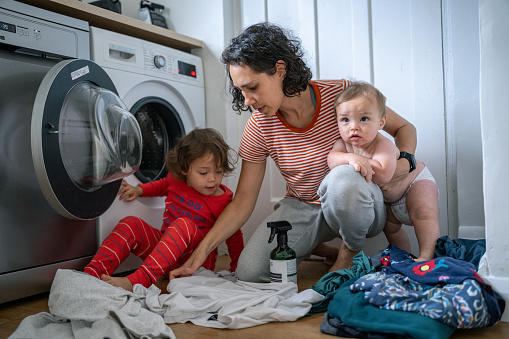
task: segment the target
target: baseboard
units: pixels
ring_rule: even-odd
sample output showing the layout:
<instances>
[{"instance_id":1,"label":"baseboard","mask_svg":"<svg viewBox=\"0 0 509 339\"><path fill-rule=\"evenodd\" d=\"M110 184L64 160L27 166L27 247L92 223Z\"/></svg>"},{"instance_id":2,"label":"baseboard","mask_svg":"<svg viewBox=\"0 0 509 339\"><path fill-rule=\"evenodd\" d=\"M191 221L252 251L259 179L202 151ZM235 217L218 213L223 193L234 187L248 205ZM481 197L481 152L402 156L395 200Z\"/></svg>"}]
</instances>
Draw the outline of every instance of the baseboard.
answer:
<instances>
[{"instance_id":1,"label":"baseboard","mask_svg":"<svg viewBox=\"0 0 509 339\"><path fill-rule=\"evenodd\" d=\"M458 233L458 238L463 239L485 239L486 236L485 231L485 226L459 226Z\"/></svg>"}]
</instances>

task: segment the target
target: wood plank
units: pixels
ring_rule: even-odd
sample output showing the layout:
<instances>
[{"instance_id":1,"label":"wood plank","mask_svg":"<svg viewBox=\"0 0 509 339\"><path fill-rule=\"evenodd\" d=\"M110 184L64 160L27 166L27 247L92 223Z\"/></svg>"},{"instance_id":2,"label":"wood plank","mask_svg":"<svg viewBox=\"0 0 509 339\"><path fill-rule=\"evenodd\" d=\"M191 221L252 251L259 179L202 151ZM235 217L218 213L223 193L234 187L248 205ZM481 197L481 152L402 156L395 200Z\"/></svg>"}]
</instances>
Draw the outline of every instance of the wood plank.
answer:
<instances>
[{"instance_id":1,"label":"wood plank","mask_svg":"<svg viewBox=\"0 0 509 339\"><path fill-rule=\"evenodd\" d=\"M18 0L18 1L57 13L89 22L89 25L131 36L166 46L181 50L187 50L203 47L203 41L192 38L158 26L152 25L130 17L120 14L92 5L76 0Z\"/></svg>"}]
</instances>

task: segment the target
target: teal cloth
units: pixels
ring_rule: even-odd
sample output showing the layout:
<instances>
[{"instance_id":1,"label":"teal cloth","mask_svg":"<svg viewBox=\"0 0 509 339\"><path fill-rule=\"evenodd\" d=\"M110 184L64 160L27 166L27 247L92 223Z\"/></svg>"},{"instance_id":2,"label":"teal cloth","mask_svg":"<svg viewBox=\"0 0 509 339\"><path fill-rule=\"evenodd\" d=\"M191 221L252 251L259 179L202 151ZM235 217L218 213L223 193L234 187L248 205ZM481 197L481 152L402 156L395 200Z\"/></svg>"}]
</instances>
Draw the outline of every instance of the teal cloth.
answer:
<instances>
[{"instance_id":1,"label":"teal cloth","mask_svg":"<svg viewBox=\"0 0 509 339\"><path fill-rule=\"evenodd\" d=\"M344 282L348 281L353 278L359 278L367 274L374 273L375 269L371 264L367 256L361 251L353 259L354 266L350 269L346 269L330 272L323 276L316 284L316 286L311 286L310 288L326 297L320 302L313 304L308 314L309 315L326 311L330 301L331 301L338 289L338 288L342 286Z\"/></svg>"},{"instance_id":2,"label":"teal cloth","mask_svg":"<svg viewBox=\"0 0 509 339\"><path fill-rule=\"evenodd\" d=\"M347 326L353 327L359 331L371 333L375 332L397 334L401 335L408 338L423 339L445 339L451 336L455 329L438 321L416 313L401 311L381 309L371 304L364 299L364 293L354 293L350 291L350 287L358 278L354 278L343 284L339 289L330 302L327 312L331 315L340 319Z\"/></svg>"}]
</instances>

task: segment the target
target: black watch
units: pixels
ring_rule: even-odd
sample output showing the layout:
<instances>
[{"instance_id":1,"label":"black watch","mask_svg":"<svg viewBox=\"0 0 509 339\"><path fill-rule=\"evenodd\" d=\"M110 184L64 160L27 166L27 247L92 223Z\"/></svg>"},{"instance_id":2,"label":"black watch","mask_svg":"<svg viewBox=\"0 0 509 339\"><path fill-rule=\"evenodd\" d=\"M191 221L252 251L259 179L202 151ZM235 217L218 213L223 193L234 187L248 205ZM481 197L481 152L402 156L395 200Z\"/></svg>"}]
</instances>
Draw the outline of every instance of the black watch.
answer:
<instances>
[{"instance_id":1,"label":"black watch","mask_svg":"<svg viewBox=\"0 0 509 339\"><path fill-rule=\"evenodd\" d=\"M400 156L398 160L402 158L403 158L407 159L410 165L410 169L409 172L411 172L416 169L416 162L414 154L408 153L404 151L400 151Z\"/></svg>"}]
</instances>

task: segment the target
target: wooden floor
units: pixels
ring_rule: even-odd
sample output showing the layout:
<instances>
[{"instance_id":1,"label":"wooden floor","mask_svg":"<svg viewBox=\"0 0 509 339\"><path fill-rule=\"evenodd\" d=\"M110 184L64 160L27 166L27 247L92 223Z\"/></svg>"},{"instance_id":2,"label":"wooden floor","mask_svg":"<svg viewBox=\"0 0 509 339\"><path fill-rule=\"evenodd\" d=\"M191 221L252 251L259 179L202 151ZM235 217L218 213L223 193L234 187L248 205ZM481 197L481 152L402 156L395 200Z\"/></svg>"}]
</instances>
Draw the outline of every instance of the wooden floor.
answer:
<instances>
[{"instance_id":1,"label":"wooden floor","mask_svg":"<svg viewBox=\"0 0 509 339\"><path fill-rule=\"evenodd\" d=\"M174 324L170 326L177 338L195 339L216 337L227 338L241 338L245 339L254 338L290 338L294 339L303 338L332 338L334 337L320 332L319 327L323 319L323 312L309 317L304 317L295 322L281 323L271 323L259 326L237 330L225 330L213 329L194 325L190 323L182 324ZM6 338L15 331L22 319L27 316L41 312L49 312L47 303L48 297L47 293L0 305L0 338ZM483 339L509 339L509 323L500 323L492 327L467 330L458 330L450 337L456 339L468 338ZM327 273L328 268L320 261L305 261L298 266L298 283L300 291L315 285L318 279ZM220 256L215 270L227 269L229 261L227 257ZM165 292L168 280L162 279L156 285Z\"/></svg>"}]
</instances>

